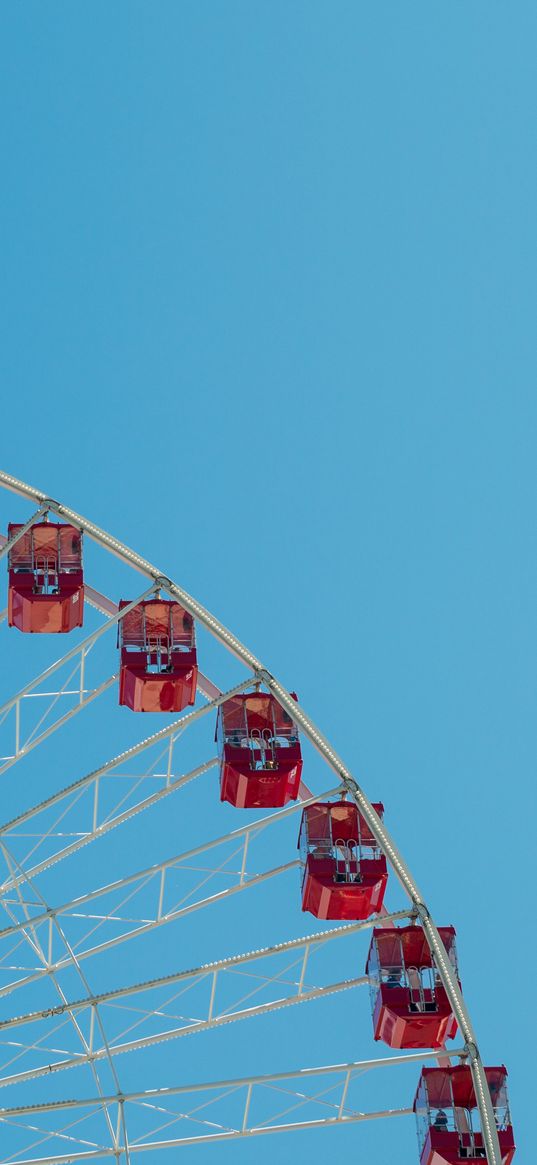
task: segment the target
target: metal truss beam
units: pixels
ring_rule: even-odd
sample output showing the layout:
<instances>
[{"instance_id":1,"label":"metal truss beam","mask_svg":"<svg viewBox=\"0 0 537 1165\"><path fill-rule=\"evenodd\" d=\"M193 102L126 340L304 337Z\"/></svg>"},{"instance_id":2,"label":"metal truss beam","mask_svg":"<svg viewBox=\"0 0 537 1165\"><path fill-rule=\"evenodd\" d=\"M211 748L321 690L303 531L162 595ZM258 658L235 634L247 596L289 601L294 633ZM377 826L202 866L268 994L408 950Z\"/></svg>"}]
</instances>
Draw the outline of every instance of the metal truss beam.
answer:
<instances>
[{"instance_id":1,"label":"metal truss beam","mask_svg":"<svg viewBox=\"0 0 537 1165\"><path fill-rule=\"evenodd\" d=\"M67 1009L76 1012L96 1004L112 1002L157 988L172 986L186 980L213 977L224 971L291 952L302 951L309 957L311 950L337 940L378 926L378 918L374 917L365 921L352 923L266 947L261 949L225 958L189 969L88 996L74 1001L0 1021L0 1034L25 1024L63 1015ZM384 915L383 921L390 925L410 917L407 910ZM364 982L370 982L366 976Z\"/></svg>"},{"instance_id":2,"label":"metal truss beam","mask_svg":"<svg viewBox=\"0 0 537 1165\"><path fill-rule=\"evenodd\" d=\"M130 1142L129 1155L183 1148L197 1144L236 1140L277 1133L284 1133L353 1124L374 1120L412 1115L413 1109L407 1108L360 1113L346 1114L341 1116L321 1118L316 1120L289 1122L271 1126L251 1127L196 1135L192 1136L142 1143ZM125 1151L121 1146L119 1150L114 1148L99 1148L92 1150L34 1158L17 1158L17 1165L74 1165L78 1162L99 1160L115 1157L117 1161Z\"/></svg>"},{"instance_id":3,"label":"metal truss beam","mask_svg":"<svg viewBox=\"0 0 537 1165\"><path fill-rule=\"evenodd\" d=\"M215 1142L311 1128L328 1127L411 1114L412 1109L388 1109L365 1112L351 1108L348 1101L349 1087L353 1080L364 1072L427 1061L436 1055L432 1052L419 1052L379 1059L283 1072L261 1076L257 1075L206 1083L128 1092L102 1098L87 1097L50 1103L38 1103L0 1110L0 1122L9 1123L28 1116L50 1115L71 1110L92 1110L103 1104L142 1105L147 1113L154 1109L156 1119L167 1113L166 1127L191 1119L199 1126L196 1134L147 1140L160 1129L130 1141L129 1150L131 1155L210 1142ZM19 1160L19 1165L66 1165L70 1162L108 1158L118 1153L113 1149L95 1146L89 1150L75 1151ZM235 1126L224 1126L207 1118L207 1107L225 1097L241 1095L242 1116ZM256 1123L249 1117L258 1095L267 1089L276 1096L286 1098L286 1107L261 1123ZM321 1110L329 1109L330 1115L312 1119L290 1121L282 1119L306 1104L317 1104ZM203 1106L191 1100L189 1109L183 1106L187 1097L198 1098L210 1094ZM176 1112L166 1107L175 1098L181 1098L181 1111ZM316 1092L317 1084L324 1079L335 1081L328 1087ZM464 1049L457 1049L449 1053L451 1058L464 1057ZM47 1130L48 1139L56 1134Z\"/></svg>"},{"instance_id":4,"label":"metal truss beam","mask_svg":"<svg viewBox=\"0 0 537 1165\"><path fill-rule=\"evenodd\" d=\"M260 1086L294 1080L300 1081L301 1088L309 1081L318 1077L338 1074L352 1077L362 1072L393 1067L435 1059L437 1055L436 1051L421 1050L392 1056L290 1070L269 1074L258 1074L215 1081L196 1082L150 1089L141 1089L123 1092L120 1097L126 1102L145 1100L161 1101L177 1095L196 1094L230 1088L236 1089L256 1085ZM102 1097L92 1097L71 1098L53 1102L33 1103L13 1108L0 1108L0 1118L15 1115L92 1107L103 1103L111 1104L119 1098L113 1094ZM462 1046L448 1050L445 1054L452 1060L464 1060L467 1056L466 1049Z\"/></svg>"},{"instance_id":5,"label":"metal truss beam","mask_svg":"<svg viewBox=\"0 0 537 1165\"><path fill-rule=\"evenodd\" d=\"M245 859L249 850L251 841L258 833L315 802L319 798L312 798L306 801L293 804L277 812L175 856L114 881L60 905L37 913L28 920L30 925L35 926L47 921L51 916L58 917L76 911L78 916L81 908L90 905L106 894L122 890L138 881L147 885L148 879L152 879L167 872L192 858L208 852L224 844L239 842ZM0 929L0 940L20 932L27 923L19 923ZM302 863L297 859L278 868L278 871L294 868ZM172 917L176 917L177 913L162 915L159 911L158 922L169 921ZM241 886L248 880L244 864L239 875ZM247 884L262 877L270 876L276 871L270 871L266 874L250 876ZM339 791L339 786L323 794L322 798L328 798ZM179 913L184 913L192 908L188 907Z\"/></svg>"},{"instance_id":6,"label":"metal truss beam","mask_svg":"<svg viewBox=\"0 0 537 1165\"><path fill-rule=\"evenodd\" d=\"M83 836L29 869L28 873L33 877L67 857L85 845L158 801L217 763L214 759L198 767L185 776L173 780L171 772L174 745L186 729L248 686L250 681L246 680L201 707L181 717L136 745L113 758L97 769L0 827L0 838L16 836L16 830L34 820L39 814L56 806L62 806L66 800L76 797L89 788L93 788L92 804L89 809L91 826ZM104 823L100 821L98 813L100 784L103 778L112 777L118 767L126 764L160 742L170 744L167 759L167 784L162 790L142 800L128 810ZM11 876L0 885L0 893L5 893L22 879ZM42 837L49 835L53 825ZM133 780L139 781L141 777L137 776Z\"/></svg>"},{"instance_id":7,"label":"metal truss beam","mask_svg":"<svg viewBox=\"0 0 537 1165\"><path fill-rule=\"evenodd\" d=\"M169 1026L151 1034L115 1043L109 1036L105 1046L89 1045L85 1051L54 1060L42 1066L0 1077L0 1087L23 1084L44 1077L48 1078L52 1073L84 1066L91 1066L122 1054L138 1051L186 1036L216 1029L237 1021L257 1018L297 1004L312 1002L355 987L369 985L368 976L361 976L306 990L304 988L272 1001L247 1008L231 1009L220 1015L211 1014L212 994L209 1003L209 1013L206 1019L195 1020L179 1026ZM166 1018L165 1014L161 1019L162 1024Z\"/></svg>"},{"instance_id":8,"label":"metal truss beam","mask_svg":"<svg viewBox=\"0 0 537 1165\"><path fill-rule=\"evenodd\" d=\"M44 1020L53 1020L68 1014L73 1017L87 1009L95 1010L108 1002L116 1006L119 1002L159 988L183 985L181 990L173 992L168 1000L144 1011L134 1007L135 1017L126 1028L115 1035L108 1034L106 1043L101 1046L96 1045L93 1038L83 1052L65 1053L60 1059L50 1060L42 1067L21 1071L0 1077L0 1087L18 1085L64 1070L97 1063L124 1053L134 1052L185 1036L215 1029L233 1022L255 1018L297 1004L315 1001L354 987L369 985L369 976L363 976L312 986L306 982L306 971L312 951L332 941L350 936L374 926L376 921L372 919L285 942L260 950L226 958L213 963L111 991L87 996L83 999L56 1005L43 1011L15 1017L0 1024L0 1034ZM218 1003L220 977L227 972L240 971L240 991L243 992L244 967L289 954L299 956L270 974L248 972L249 990L223 1009ZM205 993L205 1017L170 1026L175 1016L166 1014L166 1007L192 986L198 986L205 981L207 989ZM274 991L290 985L292 990L256 1005L252 1000L258 992L272 986ZM123 1037L150 1020L151 1033L127 1040ZM408 914L399 912L389 918L392 923ZM129 1010L128 1002L117 1015L125 1021L124 1012ZM154 1030L155 1018L160 1022L160 1030ZM255 987L250 986L253 977Z\"/></svg>"},{"instance_id":9,"label":"metal truss beam","mask_svg":"<svg viewBox=\"0 0 537 1165\"><path fill-rule=\"evenodd\" d=\"M103 1100L103 1090L99 1076L97 1063L90 1053L95 1022L101 1034L103 1043L101 1059L108 1062L114 1083L119 1095L120 1085L114 1060L111 1054L98 1005L92 1010L92 1035L88 1044L76 1015L69 1007L64 993L53 970L48 967L46 955L34 929L29 924L24 930L24 937L43 965L63 1003L67 1004L66 1013L81 1043L83 1050L82 1056L89 1066L100 1096L100 1103L112 1143L117 1152L120 1132L123 1138L123 1149L126 1165L130 1165L130 1156L124 1106L120 1104L116 1132L113 1127L108 1106ZM52 924L58 933L68 953L69 958L85 989L89 991L89 985L78 961L64 935L57 919L51 919ZM33 895L46 905L40 892L34 885L29 875L23 872L26 881ZM17 893L27 919L30 914L24 901L19 887ZM2 846L8 865L13 861L3 842Z\"/></svg>"},{"instance_id":10,"label":"metal truss beam","mask_svg":"<svg viewBox=\"0 0 537 1165\"><path fill-rule=\"evenodd\" d=\"M233 886L199 899L186 906L163 914L157 909L150 921L142 922L133 926L127 931L108 940L77 951L77 960L80 962L159 928L188 914L217 903L298 867L300 863L298 859L249 877L244 876ZM38 981L48 974L54 973L70 965L73 960L69 957L64 957L50 964L48 968L31 972L11 982L0 989L0 997L10 994L14 991ZM47 912L46 918L50 917L49 928L57 912L53 911ZM25 924L16 925L16 933L23 933ZM98 926L108 920L106 915L99 920Z\"/></svg>"},{"instance_id":11,"label":"metal truss beam","mask_svg":"<svg viewBox=\"0 0 537 1165\"><path fill-rule=\"evenodd\" d=\"M104 895L134 886L134 890L126 896L129 901L138 890L145 890L150 886L154 899L154 907L149 917L144 911L144 919L122 919L117 912L123 903L116 905L112 921L128 923L129 929L99 943L81 949L77 943L76 957L77 963L139 937L189 914L224 900L298 867L302 864L296 859L257 874L248 874L246 864L252 841L258 833L296 812L316 799L312 798L310 802L296 803L240 829L140 871L56 907L49 907L23 921L0 930L0 940L23 933L25 927L30 926L37 930L42 926L48 927L50 950L53 930L59 918L74 914L78 920L82 917L81 908L89 905ZM181 864L226 843L237 843L226 861L237 855L238 871L223 871L236 879L235 884L185 903L185 895L170 909L164 909L167 875L171 869L180 869ZM40 980L47 974L56 973L73 962L70 955L53 961L51 956L48 968L33 970L0 988L0 998ZM95 914L88 918L90 929L86 937L86 943L93 933L112 918L108 912L95 918ZM208 880L207 871L203 871L197 890L202 890ZM209 877L217 876L223 870L222 866L209 872ZM333 789L322 795L328 798L339 790ZM195 888L186 897L191 898Z\"/></svg>"},{"instance_id":12,"label":"metal truss beam","mask_svg":"<svg viewBox=\"0 0 537 1165\"><path fill-rule=\"evenodd\" d=\"M100 637L113 627L141 602L156 590L155 584L148 588L135 600L109 619L78 645L53 664L48 667L0 707L0 724L12 711L15 717L14 750L12 755L1 758L3 762L0 766L0 775L14 765L92 701L110 687L117 678L115 674L95 688L87 692L85 688L85 665L88 654ZM31 733L21 742L21 714L24 700L32 696L41 696L52 700ZM66 688L78 671L79 681L77 688L68 694L78 695L77 703L69 710L36 736L35 734L61 696L66 694ZM59 669L74 660L74 665L63 686L58 691L41 693L35 690L46 681L48 681Z\"/></svg>"}]
</instances>

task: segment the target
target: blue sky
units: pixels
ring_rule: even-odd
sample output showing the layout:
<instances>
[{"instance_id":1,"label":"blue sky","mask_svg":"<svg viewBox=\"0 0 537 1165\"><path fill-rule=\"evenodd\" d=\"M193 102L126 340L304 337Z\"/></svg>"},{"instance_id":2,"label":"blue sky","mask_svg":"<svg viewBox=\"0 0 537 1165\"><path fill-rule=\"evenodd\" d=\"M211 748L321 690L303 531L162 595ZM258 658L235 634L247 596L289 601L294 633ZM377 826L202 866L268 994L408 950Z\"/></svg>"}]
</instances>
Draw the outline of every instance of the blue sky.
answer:
<instances>
[{"instance_id":1,"label":"blue sky","mask_svg":"<svg viewBox=\"0 0 537 1165\"><path fill-rule=\"evenodd\" d=\"M531 986L527 960L533 866L536 539L534 529L536 405L535 383L536 159L535 5L528 3L305 3L143 3L41 4L29 0L0 14L0 146L2 158L0 365L4 397L3 467L98 522L161 566L227 623L300 697L374 798L383 798L387 820L440 922L457 926L462 980L486 1060L507 1063L521 1162L529 1135L531 1052L526 1033ZM320 1161L333 1132L317 1142L304 1133L304 1151ZM362 1127L344 1135L353 1152L375 1141ZM301 1150L297 1140L277 1141L282 1163ZM317 1050L308 1046L309 1062L324 1062L327 1044L324 1031ZM269 1138L255 1143L260 1162L275 1150ZM299 1027L291 1067L305 1062ZM375 1053L373 1041L356 1047L356 1058ZM216 1155L210 1147L197 1150L201 1162ZM405 1160L415 1161L411 1129ZM386 1154L401 1134L386 1133Z\"/></svg>"}]
</instances>

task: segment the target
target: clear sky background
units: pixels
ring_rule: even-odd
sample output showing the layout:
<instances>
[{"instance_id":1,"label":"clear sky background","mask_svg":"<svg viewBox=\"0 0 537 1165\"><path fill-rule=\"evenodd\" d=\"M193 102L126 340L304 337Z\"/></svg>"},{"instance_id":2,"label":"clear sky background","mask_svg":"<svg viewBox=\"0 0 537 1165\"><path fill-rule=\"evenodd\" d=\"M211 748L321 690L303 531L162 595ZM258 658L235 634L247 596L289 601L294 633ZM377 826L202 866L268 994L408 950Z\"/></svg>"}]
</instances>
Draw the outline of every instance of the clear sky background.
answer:
<instances>
[{"instance_id":1,"label":"clear sky background","mask_svg":"<svg viewBox=\"0 0 537 1165\"><path fill-rule=\"evenodd\" d=\"M373 799L383 798L389 824L440 922L457 926L463 984L486 1061L507 1063L520 1162L531 1160L533 1045L529 1030L534 992L533 936L536 618L535 457L536 427L536 8L531 2L320 2L316 0L196 2L26 3L0 11L1 307L2 467L71 505L139 550L203 601L291 687L338 748ZM295 1137L255 1142L256 1158L292 1161L302 1148ZM338 1149L338 1131L302 1141L313 1162ZM353 1153L375 1141L358 1126L344 1142ZM324 1028L316 1056L308 1050L310 1064L333 1060ZM306 1063L297 1041L281 1068ZM372 1043L349 1049L350 1058L376 1054ZM211 1146L195 1151L201 1163L219 1157ZM404 1165L418 1159L410 1130Z\"/></svg>"}]
</instances>

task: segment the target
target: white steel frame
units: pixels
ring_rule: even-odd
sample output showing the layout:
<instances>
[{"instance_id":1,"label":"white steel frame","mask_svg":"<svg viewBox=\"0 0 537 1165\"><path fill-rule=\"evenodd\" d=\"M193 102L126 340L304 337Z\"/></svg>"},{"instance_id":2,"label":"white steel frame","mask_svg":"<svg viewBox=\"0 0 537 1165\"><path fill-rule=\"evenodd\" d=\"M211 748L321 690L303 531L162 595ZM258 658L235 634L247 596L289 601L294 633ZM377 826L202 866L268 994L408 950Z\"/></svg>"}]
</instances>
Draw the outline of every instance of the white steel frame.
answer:
<instances>
[{"instance_id":1,"label":"white steel frame","mask_svg":"<svg viewBox=\"0 0 537 1165\"><path fill-rule=\"evenodd\" d=\"M236 1021L253 1018L300 1003L305 1003L356 987L369 985L369 976L363 975L314 986L305 981L311 950L375 926L375 920L347 925L256 951L230 957L145 982L138 983L70 1002L62 1003L43 1011L14 1017L0 1024L1 1033L68 1014L72 1017L88 1009L92 1015L91 1032L86 1054L68 1055L42 1068L8 1077L0 1076L0 1087L101 1060L195 1033L211 1030ZM108 1036L107 1042L100 1047L96 1044L93 1017L102 1005L131 999L136 995L164 987L182 986L169 997L171 1003L194 983L199 986L203 981L207 986L205 1010L202 1016L173 1026L160 1005L158 1013L162 1018L162 1030L126 1040L121 1036ZM220 979L227 973L262 963L275 957L285 964L272 974L261 971L249 975L256 984L232 1003L223 1008L217 1001ZM288 993L261 1003L251 1002L260 991L270 985L274 990L286 987ZM136 1019L127 1026L125 1034L143 1025L145 1019L154 1017L155 1011L138 1009ZM408 917L408 912L401 911L387 916L391 922ZM292 962L282 959L290 954Z\"/></svg>"},{"instance_id":2,"label":"white steel frame","mask_svg":"<svg viewBox=\"0 0 537 1165\"><path fill-rule=\"evenodd\" d=\"M436 1053L425 1051L371 1060L303 1069L299 1071L250 1076L199 1084L175 1086L140 1092L126 1092L121 1095L60 1102L53 1105L39 1104L4 1110L4 1119L71 1109L97 1107L103 1101L110 1106L132 1104L142 1100L157 1107L173 1097L192 1095L197 1096L212 1092L229 1097L233 1093L244 1093L242 1118L238 1125L196 1135L170 1138L152 1142L130 1141L130 1156L159 1149L186 1147L194 1144L232 1140L266 1134L324 1127L408 1115L412 1112L411 1108L362 1112L349 1110L346 1105L349 1086L356 1077L369 1071L422 1062L435 1057ZM293 1100L291 1111L312 1100L331 1110L331 1115L314 1120L267 1122L256 1125L248 1120L254 1093L268 1088L278 1089ZM18 1165L64 1165L68 1163L117 1155L117 1150L110 1148L96 1151L21 1159ZM338 1096L328 1102L325 1098L327 1090L311 1095L306 1092L307 1085L323 1077L337 1077L336 1086L341 1090ZM190 1118L192 1114L185 1110L173 1118L169 1125ZM300 1091L284 1089L287 1081L299 1081ZM454 1057L464 1055L464 1048L449 1053ZM285 1108L272 1119L287 1115Z\"/></svg>"},{"instance_id":3,"label":"white steel frame","mask_svg":"<svg viewBox=\"0 0 537 1165\"><path fill-rule=\"evenodd\" d=\"M57 852L31 867L27 872L32 876L42 872L104 834L124 823L216 765L217 761L214 757L183 776L175 777L173 773L174 751L176 743L187 728L249 685L247 680L220 694L205 705L180 717L170 725L140 742L86 776L71 784L0 828L0 844L19 827L29 823L42 812L57 805L62 807L65 801L68 809L71 801L90 789L92 793L89 809L89 827L82 837L71 843L65 844ZM115 770L160 742L165 743L165 783L159 791L144 798L120 813L100 817L100 793L104 779L115 775ZM0 884L0 893L6 892L23 879L12 876ZM66 810L61 808L58 820L60 823Z\"/></svg>"},{"instance_id":4,"label":"white steel frame","mask_svg":"<svg viewBox=\"0 0 537 1165\"><path fill-rule=\"evenodd\" d=\"M113 615L82 642L41 673L0 707L0 725L6 720L10 712L14 711L15 723L14 755L0 758L0 775L36 747L89 703L106 690L117 680L117 674L112 675L94 689L87 691L85 687L85 672L87 656L100 637L107 631L114 627L133 609L157 590L154 584L145 590L138 598ZM32 697L48 698L50 702L31 732L21 744L21 712L24 701ZM71 709L39 733L39 729L61 696L76 695L78 701ZM43 692L39 691L42 684L47 683L58 670L73 661L73 667L63 684L58 690ZM68 688L78 671L79 681L75 689Z\"/></svg>"},{"instance_id":5,"label":"white steel frame","mask_svg":"<svg viewBox=\"0 0 537 1165\"><path fill-rule=\"evenodd\" d=\"M494 1114L475 1032L455 974L421 891L390 834L349 769L303 709L255 655L251 652L201 604L144 558L74 511L8 474L0 471L0 485L38 505L37 513L25 524L25 530L44 513L49 511L80 529L90 538L150 580L150 585L141 598L161 588L175 598L228 650L247 667L251 679L264 683L293 718L303 733L334 772L341 788L354 800L411 904L411 912L421 923L464 1041L462 1049L446 1055L463 1057L470 1064L489 1165L501 1165L501 1156ZM36 1158L42 1165L123 1154L128 1165L132 1154L152 1147L129 1145L123 1113L127 1097L119 1092L112 1100L100 1097L98 1103L107 1106L115 1101L121 1114L113 1149L70 1155ZM80 679L76 711L113 681L87 694L83 686L83 660L91 643L87 640L15 696L3 710L7 714L13 707L20 717L21 702L53 670L80 654ZM88 639L92 642L131 608L124 608L120 615L109 600L88 588L88 600L96 607L110 616L109 621ZM23 931L31 937L42 920L59 928L57 915L73 904L67 904L51 915L48 906L42 914L14 924L10 931ZM74 714L74 708L36 737L22 745L16 734L14 752L6 764L15 762ZM235 833L244 835L244 860L239 884L231 892L244 888L259 879L292 867L295 863L255 876L249 881L245 875L245 860L248 837L257 830L254 826ZM14 867L10 883L19 893L24 880L30 884L31 875ZM242 1130L227 1135L242 1136L277 1130L253 1129L248 1126L248 1099ZM204 689L202 676L200 688L213 700L220 695L209 680ZM79 967L79 961L62 934L67 950L66 960ZM158 1143L158 1147L170 1147L193 1142L182 1139ZM246 1085L249 1097L253 1087L261 1079L253 1077L241 1083ZM160 877L177 858L158 867ZM18 1165L34 1165L34 1159L18 1160ZM287 1124L286 1128L309 1127L307 1123ZM176 723L168 731L171 741L178 728ZM366 1113L349 1118L342 1116L338 1119L366 1119ZM158 911L150 926L161 925ZM4 838L2 847L9 860L9 849ZM333 1071L325 1068L311 1070L320 1072ZM98 777L94 774L86 779L97 781ZM48 971L52 976L59 963ZM402 1058L390 1057L391 1064ZM5 553L5 538L0 541ZM332 1118L319 1123L334 1123ZM290 1072L280 1078L292 1078ZM420 1054L416 1059L424 1059L427 1055ZM99 835L95 827L91 836ZM370 1062L380 1066L384 1061ZM55 700L62 693L54 693Z\"/></svg>"},{"instance_id":6,"label":"white steel frame","mask_svg":"<svg viewBox=\"0 0 537 1165\"><path fill-rule=\"evenodd\" d=\"M103 908L102 914L95 915L94 903L105 896L130 889L120 902L131 900L137 888L146 891L149 887L154 895L154 908L150 917L122 919L114 908L113 920L132 923L129 930L76 952L78 962L173 922L179 918L254 887L269 879L301 867L298 858L259 873L248 873L247 861L252 851L252 843L263 830L298 812L319 798L313 797L289 806L255 822L110 883L77 898L53 907L48 904L38 913L32 916L26 908L24 919L0 930L0 940L21 935L30 928L35 936L41 928L46 928L50 950L53 931L58 918L76 915L78 920L84 917L84 908L89 908L88 919L94 924L96 917L101 925L111 917L110 909ZM186 903L181 898L174 908L164 910L168 874L193 860L227 844L232 846L230 856L236 858L236 869L224 871L234 880L234 884ZM0 988L0 998L68 965L72 956L68 954L59 960L50 959L41 970L32 972ZM21 882L32 883L32 875L20 868L19 876L12 873L10 884L20 889ZM203 868L199 885L202 892L210 877L222 871L223 863L209 873ZM11 870L14 863L5 842L0 841L0 846ZM321 795L326 798L340 791L338 786ZM91 925L90 935L98 928Z\"/></svg>"}]
</instances>

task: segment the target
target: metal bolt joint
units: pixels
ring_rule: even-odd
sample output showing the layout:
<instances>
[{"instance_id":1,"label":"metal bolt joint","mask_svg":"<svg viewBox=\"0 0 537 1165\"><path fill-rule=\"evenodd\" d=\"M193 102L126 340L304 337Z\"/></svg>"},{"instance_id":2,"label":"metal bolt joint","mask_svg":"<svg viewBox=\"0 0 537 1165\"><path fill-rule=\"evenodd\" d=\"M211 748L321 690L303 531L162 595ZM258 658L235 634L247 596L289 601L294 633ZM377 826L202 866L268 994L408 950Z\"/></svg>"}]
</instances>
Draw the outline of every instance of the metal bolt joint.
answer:
<instances>
[{"instance_id":1,"label":"metal bolt joint","mask_svg":"<svg viewBox=\"0 0 537 1165\"><path fill-rule=\"evenodd\" d=\"M359 787L355 779L349 776L344 772L340 771L339 774L343 784L350 793L355 794L359 793L360 791Z\"/></svg>"}]
</instances>

